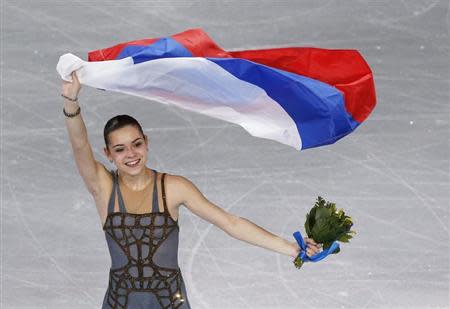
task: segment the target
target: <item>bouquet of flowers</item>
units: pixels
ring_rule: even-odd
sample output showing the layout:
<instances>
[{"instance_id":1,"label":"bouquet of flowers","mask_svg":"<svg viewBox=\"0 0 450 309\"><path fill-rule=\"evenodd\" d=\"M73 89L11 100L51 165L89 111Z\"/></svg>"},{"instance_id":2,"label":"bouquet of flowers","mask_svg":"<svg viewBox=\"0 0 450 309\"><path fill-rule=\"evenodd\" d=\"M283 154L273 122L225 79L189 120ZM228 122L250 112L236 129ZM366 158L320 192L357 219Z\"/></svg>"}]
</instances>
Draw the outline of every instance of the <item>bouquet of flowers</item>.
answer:
<instances>
[{"instance_id":1,"label":"bouquet of flowers","mask_svg":"<svg viewBox=\"0 0 450 309\"><path fill-rule=\"evenodd\" d=\"M348 242L356 232L349 229L353 226L352 217L345 215L343 208L336 212L336 207L335 203L325 201L322 197L318 196L317 200L308 214L306 215L305 230L309 238L311 238L317 243L323 245L323 251L310 257L306 256L306 246L302 236L299 231L298 231L293 234L301 249L300 254L294 259L294 265L300 269L304 262L309 261L316 262L324 258L330 254L336 254L341 251L337 242L337 241Z\"/></svg>"}]
</instances>

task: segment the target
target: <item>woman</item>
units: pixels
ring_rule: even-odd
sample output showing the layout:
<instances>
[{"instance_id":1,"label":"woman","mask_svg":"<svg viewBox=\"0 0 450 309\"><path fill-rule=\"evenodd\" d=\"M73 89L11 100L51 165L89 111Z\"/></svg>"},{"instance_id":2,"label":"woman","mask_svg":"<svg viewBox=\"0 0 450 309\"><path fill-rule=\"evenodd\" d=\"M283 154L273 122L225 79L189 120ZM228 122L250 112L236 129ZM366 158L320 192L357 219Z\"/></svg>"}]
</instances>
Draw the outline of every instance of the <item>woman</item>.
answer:
<instances>
[{"instance_id":1,"label":"woman","mask_svg":"<svg viewBox=\"0 0 450 309\"><path fill-rule=\"evenodd\" d=\"M112 260L108 288L105 294L102 308L190 308L182 275L177 261L178 241L178 220L179 208L182 204L195 214L217 226L234 238L293 257L298 255L300 249L296 243L285 240L265 230L246 219L227 212L206 199L193 183L183 176L160 173L146 166L149 142L140 125L134 118L126 115L119 115L109 120L105 126L104 133L105 145L104 152L107 158L118 167L116 171L108 171L103 164L95 160L89 143L85 125L82 119L77 99L81 86L74 70L71 82L62 81L62 95L65 99L63 111L66 117L66 124L78 170L88 190L93 197L102 223ZM306 236L304 241L308 244L307 255L311 256L320 251L320 246Z\"/></svg>"}]
</instances>

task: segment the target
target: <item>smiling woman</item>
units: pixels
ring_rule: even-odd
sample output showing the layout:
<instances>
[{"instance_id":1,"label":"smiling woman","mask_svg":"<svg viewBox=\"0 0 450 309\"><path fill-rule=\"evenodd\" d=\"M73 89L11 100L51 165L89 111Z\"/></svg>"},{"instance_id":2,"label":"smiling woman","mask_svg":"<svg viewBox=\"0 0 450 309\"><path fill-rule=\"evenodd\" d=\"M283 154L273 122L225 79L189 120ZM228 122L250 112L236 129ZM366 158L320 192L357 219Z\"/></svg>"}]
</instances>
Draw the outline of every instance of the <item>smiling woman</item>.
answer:
<instances>
[{"instance_id":1,"label":"smiling woman","mask_svg":"<svg viewBox=\"0 0 450 309\"><path fill-rule=\"evenodd\" d=\"M131 168L135 168L141 166L145 166L147 153L146 146L148 146L147 136L144 134L141 126L136 119L128 115L118 115L108 120L104 128L104 138L106 147L104 149L105 154L109 159L111 163L114 162L116 166L123 165ZM121 137L131 141L129 144L121 141ZM129 173L136 173L137 169L131 169Z\"/></svg>"},{"instance_id":2,"label":"smiling woman","mask_svg":"<svg viewBox=\"0 0 450 309\"><path fill-rule=\"evenodd\" d=\"M94 158L77 100L81 87L74 70L71 83L63 80L62 95L65 99L63 111L66 117L66 124L78 170L87 188L93 197L100 216L112 263L110 270L108 288L104 296L102 309L109 308L190 308L185 285L177 259L178 251L179 229L178 221L179 207L183 205L192 212L207 221L215 225L234 238L293 257L297 257L300 249L296 242L289 242L265 230L246 219L231 214L209 201L190 180L182 176L161 173L146 166L148 153L149 141L138 121L129 115L118 115L108 120L103 131L105 141L104 154L118 169L109 172L105 166ZM312 240L305 237L305 241L309 246L307 251L308 257L318 252L321 248Z\"/></svg>"}]
</instances>

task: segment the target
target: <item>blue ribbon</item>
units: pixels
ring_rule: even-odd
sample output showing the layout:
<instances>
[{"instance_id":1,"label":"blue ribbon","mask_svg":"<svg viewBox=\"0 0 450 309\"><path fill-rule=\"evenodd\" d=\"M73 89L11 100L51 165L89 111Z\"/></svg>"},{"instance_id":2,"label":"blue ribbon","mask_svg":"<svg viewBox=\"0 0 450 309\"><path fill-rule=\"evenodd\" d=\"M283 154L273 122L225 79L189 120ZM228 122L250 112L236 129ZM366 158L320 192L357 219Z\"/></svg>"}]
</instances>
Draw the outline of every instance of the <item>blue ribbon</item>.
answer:
<instances>
[{"instance_id":1,"label":"blue ribbon","mask_svg":"<svg viewBox=\"0 0 450 309\"><path fill-rule=\"evenodd\" d=\"M298 230L297 232L293 233L293 235L297 242L301 250L298 256L300 257L303 262L315 262L319 261L323 259L330 254L332 254L338 247L339 249L339 244L335 240L329 248L310 257L306 254L307 247L301 234Z\"/></svg>"}]
</instances>

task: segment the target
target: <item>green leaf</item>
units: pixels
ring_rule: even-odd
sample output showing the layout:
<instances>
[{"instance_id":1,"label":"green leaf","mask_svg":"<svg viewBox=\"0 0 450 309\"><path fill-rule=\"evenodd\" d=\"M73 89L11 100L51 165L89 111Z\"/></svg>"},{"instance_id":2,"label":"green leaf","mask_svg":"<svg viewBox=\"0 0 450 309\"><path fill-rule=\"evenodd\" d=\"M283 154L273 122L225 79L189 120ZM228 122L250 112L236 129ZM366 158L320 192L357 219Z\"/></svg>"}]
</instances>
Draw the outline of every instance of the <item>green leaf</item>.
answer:
<instances>
[{"instance_id":1,"label":"green leaf","mask_svg":"<svg viewBox=\"0 0 450 309\"><path fill-rule=\"evenodd\" d=\"M315 221L321 220L323 218L327 218L331 216L331 211L328 209L324 207L320 207L318 208L317 208L315 216Z\"/></svg>"},{"instance_id":2,"label":"green leaf","mask_svg":"<svg viewBox=\"0 0 450 309\"><path fill-rule=\"evenodd\" d=\"M307 233L307 234L309 238L311 234L311 230L310 226L311 226L309 223L309 218L310 218L309 214L307 214L306 219L305 225L304 225L306 233Z\"/></svg>"},{"instance_id":3,"label":"green leaf","mask_svg":"<svg viewBox=\"0 0 450 309\"><path fill-rule=\"evenodd\" d=\"M339 241L348 243L351 238L352 238L352 236L347 234L345 234L341 236L337 239Z\"/></svg>"},{"instance_id":4,"label":"green leaf","mask_svg":"<svg viewBox=\"0 0 450 309\"><path fill-rule=\"evenodd\" d=\"M296 268L300 269L304 263L302 259L300 257L296 257L293 262Z\"/></svg>"}]
</instances>

